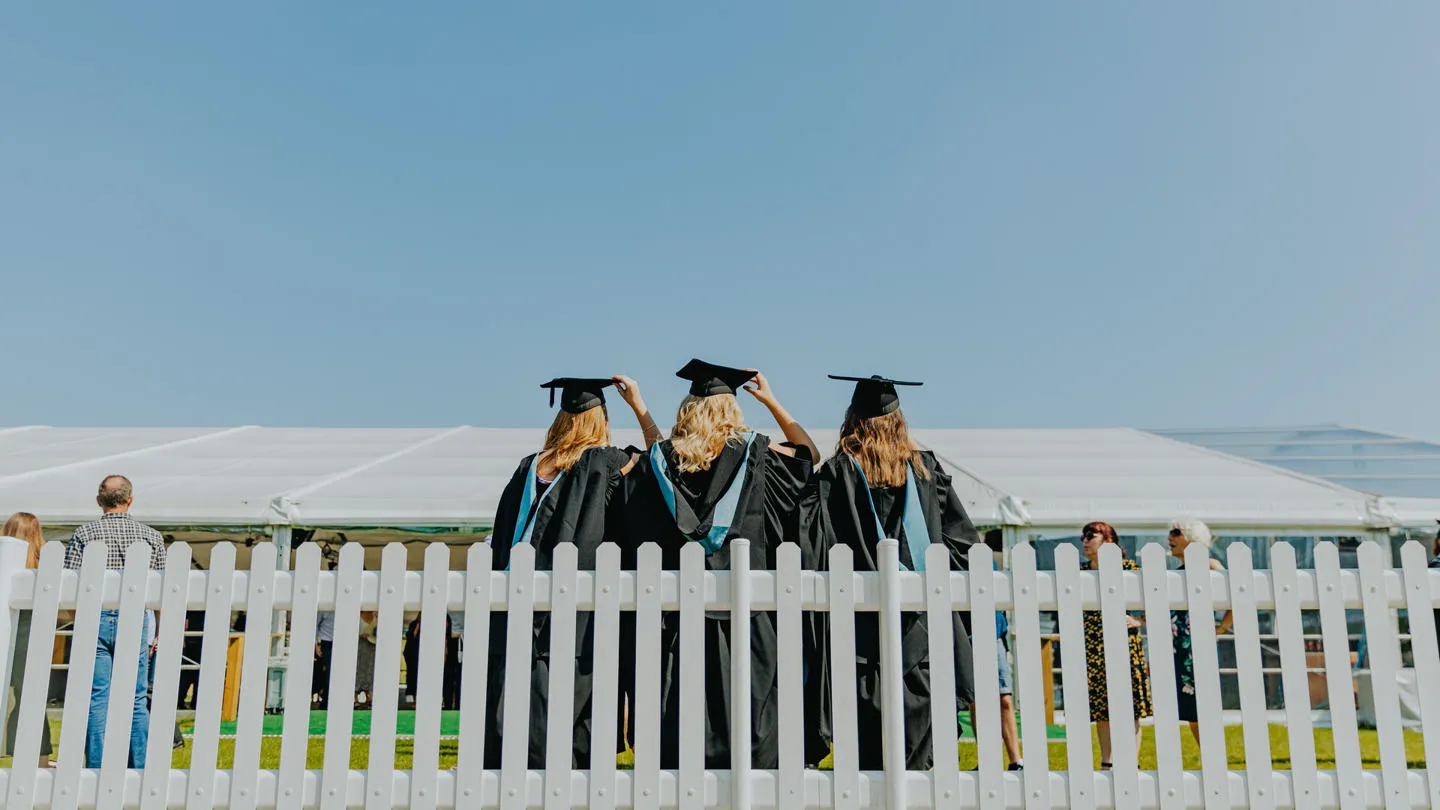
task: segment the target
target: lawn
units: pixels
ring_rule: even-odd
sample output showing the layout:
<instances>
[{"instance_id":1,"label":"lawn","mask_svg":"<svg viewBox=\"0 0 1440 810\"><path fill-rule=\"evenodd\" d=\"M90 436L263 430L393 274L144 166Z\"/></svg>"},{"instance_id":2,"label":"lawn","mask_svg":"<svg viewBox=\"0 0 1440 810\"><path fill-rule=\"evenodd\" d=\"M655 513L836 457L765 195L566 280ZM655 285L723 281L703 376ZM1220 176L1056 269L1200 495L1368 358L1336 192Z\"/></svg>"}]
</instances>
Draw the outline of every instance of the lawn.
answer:
<instances>
[{"instance_id":1,"label":"lawn","mask_svg":"<svg viewBox=\"0 0 1440 810\"><path fill-rule=\"evenodd\" d=\"M1273 724L1270 728L1270 747L1273 767L1282 770L1290 768L1287 728ZM1226 734L1229 770L1241 770L1246 767L1241 727L1227 727ZM1318 765L1321 770L1335 769L1334 748L1330 729L1315 730L1315 743ZM1363 766L1369 769L1379 769L1379 748L1377 731L1361 729L1360 738ZM261 768L278 769L282 740L277 736L266 736L261 741ZM1413 769L1425 767L1422 734L1407 731L1405 741L1408 766ZM307 768L322 768L325 742L322 723L308 741ZM1200 753L1187 729L1180 734L1184 766L1188 770L1200 770ZM369 739L363 736L352 737L350 761L352 768L363 769L368 765ZM1155 769L1154 730L1144 728L1140 755L1140 767L1145 770ZM1049 747L1050 769L1065 770L1069 767L1064 739L1051 739ZM402 770L410 768L413 760L413 740L399 737L396 742L395 766ZM439 759L441 768L453 768L457 761L458 741L453 738L440 740ZM975 742L963 740L958 748L961 769L974 769L978 763ZM217 767L225 769L233 766L234 738L221 738ZM173 753L173 767L182 769L190 767L192 742L187 737L185 745ZM633 753L627 752L616 757L622 768L633 763ZM1093 765L1098 767L1098 743L1092 730ZM53 740L59 741L59 723L52 724ZM182 720L182 730L188 735L192 721ZM10 759L0 759L0 767L9 767ZM1034 763L1034 755L1026 758Z\"/></svg>"}]
</instances>

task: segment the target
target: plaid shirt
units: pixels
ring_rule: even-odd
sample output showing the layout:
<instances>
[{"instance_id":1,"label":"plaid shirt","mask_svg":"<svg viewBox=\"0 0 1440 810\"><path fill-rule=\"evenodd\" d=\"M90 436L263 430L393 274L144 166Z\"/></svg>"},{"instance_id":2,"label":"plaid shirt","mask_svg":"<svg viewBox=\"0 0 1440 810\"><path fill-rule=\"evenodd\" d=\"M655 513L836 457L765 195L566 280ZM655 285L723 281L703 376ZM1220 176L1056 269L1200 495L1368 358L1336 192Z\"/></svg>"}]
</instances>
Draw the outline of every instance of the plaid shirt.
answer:
<instances>
[{"instance_id":1,"label":"plaid shirt","mask_svg":"<svg viewBox=\"0 0 1440 810\"><path fill-rule=\"evenodd\" d=\"M166 559L164 540L160 532L133 519L127 513L113 512L103 514L100 520L85 524L77 528L66 548L65 567L69 569L79 569L85 548L91 543L102 542L106 548L106 568L111 569L124 569L126 553L130 546L138 542L148 543L151 548L151 570L164 570Z\"/></svg>"}]
</instances>

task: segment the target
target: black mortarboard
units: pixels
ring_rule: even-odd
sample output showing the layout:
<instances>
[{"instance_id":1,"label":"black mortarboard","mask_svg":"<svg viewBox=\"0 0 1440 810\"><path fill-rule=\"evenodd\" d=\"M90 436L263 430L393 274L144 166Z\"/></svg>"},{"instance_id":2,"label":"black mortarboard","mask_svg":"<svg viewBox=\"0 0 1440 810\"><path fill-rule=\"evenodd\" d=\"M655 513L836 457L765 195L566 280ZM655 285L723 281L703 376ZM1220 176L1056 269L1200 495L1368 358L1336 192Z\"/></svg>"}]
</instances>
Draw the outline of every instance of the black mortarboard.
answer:
<instances>
[{"instance_id":1,"label":"black mortarboard","mask_svg":"<svg viewBox=\"0 0 1440 810\"><path fill-rule=\"evenodd\" d=\"M850 406L853 414L860 418L871 418L885 415L893 412L899 408L899 398L894 386L918 386L924 383L893 380L875 375L867 378L846 376L828 375L831 379L856 383Z\"/></svg>"},{"instance_id":2,"label":"black mortarboard","mask_svg":"<svg viewBox=\"0 0 1440 810\"><path fill-rule=\"evenodd\" d=\"M757 372L716 365L696 359L693 359L680 370L676 372L676 376L691 381L690 394L699 397L706 397L724 394L733 394L756 375Z\"/></svg>"},{"instance_id":3,"label":"black mortarboard","mask_svg":"<svg viewBox=\"0 0 1440 810\"><path fill-rule=\"evenodd\" d=\"M615 383L611 378L555 378L540 387L550 389L550 403L553 408L555 401L555 389L561 388L561 407L564 411L574 414L582 413L594 407L604 404L603 389Z\"/></svg>"}]
</instances>

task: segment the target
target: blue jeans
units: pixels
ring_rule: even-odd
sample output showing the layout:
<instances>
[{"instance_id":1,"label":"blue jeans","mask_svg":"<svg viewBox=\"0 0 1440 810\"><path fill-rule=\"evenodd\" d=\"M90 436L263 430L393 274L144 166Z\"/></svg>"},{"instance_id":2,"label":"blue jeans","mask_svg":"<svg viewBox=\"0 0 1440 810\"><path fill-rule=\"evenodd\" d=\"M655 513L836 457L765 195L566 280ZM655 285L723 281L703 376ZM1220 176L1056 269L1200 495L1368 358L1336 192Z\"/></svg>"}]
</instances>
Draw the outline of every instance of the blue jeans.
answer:
<instances>
[{"instance_id":1,"label":"blue jeans","mask_svg":"<svg viewBox=\"0 0 1440 810\"><path fill-rule=\"evenodd\" d=\"M92 686L85 750L85 767L95 769L101 767L109 701L112 683L113 660L116 647L119 616L117 611L102 611L101 615ZM134 688L132 725L130 733L128 767L137 769L144 768L148 738L149 713L147 695L149 660L148 639L149 635L149 615L144 620L141 649L138 658L138 676Z\"/></svg>"}]
</instances>

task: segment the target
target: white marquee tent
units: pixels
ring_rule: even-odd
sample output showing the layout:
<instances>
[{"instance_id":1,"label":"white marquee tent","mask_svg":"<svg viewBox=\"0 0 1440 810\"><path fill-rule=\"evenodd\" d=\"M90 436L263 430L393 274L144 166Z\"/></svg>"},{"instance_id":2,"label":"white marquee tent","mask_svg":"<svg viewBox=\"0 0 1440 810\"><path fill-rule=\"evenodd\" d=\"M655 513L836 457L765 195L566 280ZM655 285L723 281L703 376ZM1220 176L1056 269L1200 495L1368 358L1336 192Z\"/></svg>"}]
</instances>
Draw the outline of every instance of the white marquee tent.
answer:
<instances>
[{"instance_id":1,"label":"white marquee tent","mask_svg":"<svg viewBox=\"0 0 1440 810\"><path fill-rule=\"evenodd\" d=\"M263 428L58 428L34 426L0 429L0 511L34 511L50 526L73 525L95 517L94 493L101 476L124 473L136 483L136 516L158 527L259 528L270 526L338 527L489 527L501 492L520 458L539 447L544 430L467 427L410 429ZM1120 527L1161 528L1178 516L1196 516L1218 527L1349 532L1382 530L1396 522L1389 504L1382 499L1318 479L1140 431L1118 428L1074 430L915 430L916 439L939 455L978 525L1073 529L1090 520L1106 520ZM617 444L640 442L638 431L616 431ZM834 430L814 436L824 450L834 446Z\"/></svg>"}]
</instances>

